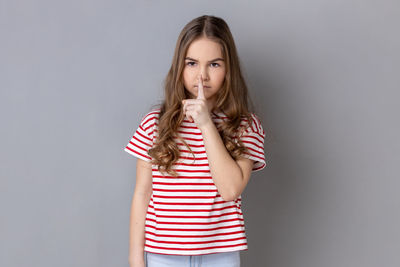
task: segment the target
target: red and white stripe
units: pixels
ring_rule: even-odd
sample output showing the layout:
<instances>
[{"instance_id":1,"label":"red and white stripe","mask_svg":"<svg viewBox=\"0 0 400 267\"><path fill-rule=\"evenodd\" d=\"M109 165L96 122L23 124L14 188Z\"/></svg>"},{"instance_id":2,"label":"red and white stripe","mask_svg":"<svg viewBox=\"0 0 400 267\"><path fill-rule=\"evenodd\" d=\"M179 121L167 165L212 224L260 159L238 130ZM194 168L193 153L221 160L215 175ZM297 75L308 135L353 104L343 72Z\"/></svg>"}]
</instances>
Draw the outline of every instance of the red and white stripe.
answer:
<instances>
[{"instance_id":1,"label":"red and white stripe","mask_svg":"<svg viewBox=\"0 0 400 267\"><path fill-rule=\"evenodd\" d=\"M179 139L175 139L180 151L180 157L177 163L173 165L173 169L179 174L176 178L166 173L162 173L157 170L157 166L153 165L152 171L153 177L153 191L147 211L145 226L145 251L156 253L174 255L199 255L248 249L243 216L241 208L241 195L235 201L223 201L212 179L201 133L195 124L185 119L177 132L190 147L195 154L195 158L183 143ZM136 157L149 162L151 158L146 151L153 146L157 133L157 128L160 109L155 109L144 116L134 134L124 150ZM253 171L261 170L266 166L264 154L264 139L265 135L260 120L252 113L253 120L252 124L240 138L243 143L250 150L243 156L255 160ZM223 113L212 114L213 121L218 125L225 118Z\"/></svg>"}]
</instances>

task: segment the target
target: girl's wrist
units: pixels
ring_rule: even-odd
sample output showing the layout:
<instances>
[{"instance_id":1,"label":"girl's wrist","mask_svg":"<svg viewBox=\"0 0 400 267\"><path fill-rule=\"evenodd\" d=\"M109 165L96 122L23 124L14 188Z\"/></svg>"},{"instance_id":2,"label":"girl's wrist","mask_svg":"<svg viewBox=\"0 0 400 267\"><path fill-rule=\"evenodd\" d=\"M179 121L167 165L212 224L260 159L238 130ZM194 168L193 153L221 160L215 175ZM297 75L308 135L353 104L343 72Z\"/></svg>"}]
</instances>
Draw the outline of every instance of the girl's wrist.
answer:
<instances>
[{"instance_id":1,"label":"girl's wrist","mask_svg":"<svg viewBox=\"0 0 400 267\"><path fill-rule=\"evenodd\" d=\"M203 126L200 127L202 128L199 128L202 133L204 133L204 132L209 130L213 128L211 127L216 127L212 120L211 121L211 117L210 120L206 122Z\"/></svg>"}]
</instances>

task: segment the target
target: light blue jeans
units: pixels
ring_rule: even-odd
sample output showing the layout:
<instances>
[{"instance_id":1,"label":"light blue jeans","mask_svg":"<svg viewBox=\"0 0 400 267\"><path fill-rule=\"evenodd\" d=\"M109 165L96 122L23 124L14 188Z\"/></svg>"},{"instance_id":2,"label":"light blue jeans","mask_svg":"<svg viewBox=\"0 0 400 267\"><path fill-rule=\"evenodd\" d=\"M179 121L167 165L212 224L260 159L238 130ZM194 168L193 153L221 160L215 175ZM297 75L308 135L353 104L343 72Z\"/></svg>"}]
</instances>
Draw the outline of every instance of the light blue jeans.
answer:
<instances>
[{"instance_id":1,"label":"light blue jeans","mask_svg":"<svg viewBox=\"0 0 400 267\"><path fill-rule=\"evenodd\" d=\"M240 267L240 251L226 252L215 253L202 255L169 255L153 253L145 251L145 259L146 267L206 267Z\"/></svg>"}]
</instances>

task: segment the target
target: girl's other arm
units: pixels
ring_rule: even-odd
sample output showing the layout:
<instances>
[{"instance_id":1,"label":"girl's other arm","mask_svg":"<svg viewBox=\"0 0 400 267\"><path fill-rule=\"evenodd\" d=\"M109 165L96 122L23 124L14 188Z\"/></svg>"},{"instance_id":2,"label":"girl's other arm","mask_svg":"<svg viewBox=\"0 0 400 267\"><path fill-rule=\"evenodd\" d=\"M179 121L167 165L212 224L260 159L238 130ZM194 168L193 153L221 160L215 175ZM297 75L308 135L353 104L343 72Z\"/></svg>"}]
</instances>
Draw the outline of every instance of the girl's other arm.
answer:
<instances>
[{"instance_id":1,"label":"girl's other arm","mask_svg":"<svg viewBox=\"0 0 400 267\"><path fill-rule=\"evenodd\" d=\"M149 202L152 194L152 165L150 163L138 158L136 166L136 183L131 205L130 226L129 249L129 264L133 267L144 267L144 251L145 229L145 219Z\"/></svg>"}]
</instances>

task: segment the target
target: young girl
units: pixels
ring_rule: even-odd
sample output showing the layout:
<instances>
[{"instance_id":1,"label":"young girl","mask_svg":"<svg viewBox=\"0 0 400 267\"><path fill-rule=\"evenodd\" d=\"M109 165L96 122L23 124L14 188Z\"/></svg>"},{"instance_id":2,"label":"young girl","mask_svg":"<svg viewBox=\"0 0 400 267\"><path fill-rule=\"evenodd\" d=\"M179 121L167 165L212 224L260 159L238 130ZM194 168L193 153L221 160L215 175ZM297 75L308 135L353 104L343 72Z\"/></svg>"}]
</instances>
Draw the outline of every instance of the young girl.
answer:
<instances>
[{"instance_id":1,"label":"young girl","mask_svg":"<svg viewBox=\"0 0 400 267\"><path fill-rule=\"evenodd\" d=\"M212 267L224 266L235 267L240 265L240 251L248 249L241 203L241 196L250 178L251 172L263 169L266 165L264 154L264 141L265 135L260 119L248 107L247 87L241 73L238 56L232 35L228 26L224 20L217 17L204 15L189 22L182 30L177 42L172 64L165 81L165 98L160 107L153 109L143 116L139 126L124 150L137 158L137 174L131 212L129 260L131 267L193 266Z\"/></svg>"}]
</instances>

